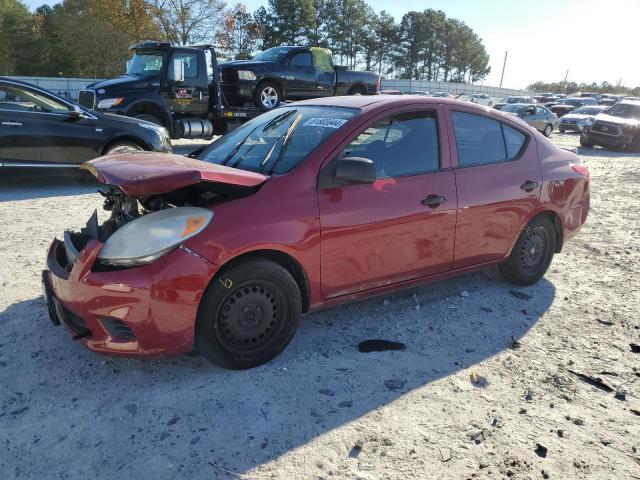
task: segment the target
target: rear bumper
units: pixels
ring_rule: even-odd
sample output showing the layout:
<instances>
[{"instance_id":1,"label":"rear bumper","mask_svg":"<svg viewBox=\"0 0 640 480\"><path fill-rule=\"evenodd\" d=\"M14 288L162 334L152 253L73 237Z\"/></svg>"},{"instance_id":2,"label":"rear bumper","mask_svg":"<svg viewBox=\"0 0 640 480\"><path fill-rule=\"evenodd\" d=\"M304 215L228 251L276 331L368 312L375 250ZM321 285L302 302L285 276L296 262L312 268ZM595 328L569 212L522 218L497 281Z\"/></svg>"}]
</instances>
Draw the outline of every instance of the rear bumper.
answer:
<instances>
[{"instance_id":1,"label":"rear bumper","mask_svg":"<svg viewBox=\"0 0 640 480\"><path fill-rule=\"evenodd\" d=\"M103 243L91 240L80 253L70 270L62 266L64 243L55 239L49 249L47 260L48 270L43 271L43 279L50 315L54 324L58 321L70 330L75 339L82 341L90 350L109 355L136 357L155 357L177 355L187 353L193 349L195 323L199 302L216 269L214 265L186 249L178 248L152 264L141 267L103 272L91 271Z\"/></svg>"}]
</instances>

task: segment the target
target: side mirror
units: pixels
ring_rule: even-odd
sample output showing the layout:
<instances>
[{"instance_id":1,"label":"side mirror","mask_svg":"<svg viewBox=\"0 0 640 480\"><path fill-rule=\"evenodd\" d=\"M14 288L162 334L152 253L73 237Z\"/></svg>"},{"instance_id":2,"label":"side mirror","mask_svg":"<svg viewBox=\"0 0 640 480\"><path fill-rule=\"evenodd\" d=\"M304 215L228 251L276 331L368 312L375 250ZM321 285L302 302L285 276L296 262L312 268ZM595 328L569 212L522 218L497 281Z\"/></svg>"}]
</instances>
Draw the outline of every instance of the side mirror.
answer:
<instances>
[{"instance_id":1,"label":"side mirror","mask_svg":"<svg viewBox=\"0 0 640 480\"><path fill-rule=\"evenodd\" d=\"M75 120L76 119L84 118L85 117L85 113L84 112L79 106L74 104L69 107L69 116Z\"/></svg>"},{"instance_id":2,"label":"side mirror","mask_svg":"<svg viewBox=\"0 0 640 480\"><path fill-rule=\"evenodd\" d=\"M360 157L346 157L338 161L335 169L334 178L354 183L373 183L376 179L376 170L374 162L369 159Z\"/></svg>"},{"instance_id":3,"label":"side mirror","mask_svg":"<svg viewBox=\"0 0 640 480\"><path fill-rule=\"evenodd\" d=\"M184 62L178 59L174 59L172 65L172 80L179 83L184 82L185 74Z\"/></svg>"}]
</instances>

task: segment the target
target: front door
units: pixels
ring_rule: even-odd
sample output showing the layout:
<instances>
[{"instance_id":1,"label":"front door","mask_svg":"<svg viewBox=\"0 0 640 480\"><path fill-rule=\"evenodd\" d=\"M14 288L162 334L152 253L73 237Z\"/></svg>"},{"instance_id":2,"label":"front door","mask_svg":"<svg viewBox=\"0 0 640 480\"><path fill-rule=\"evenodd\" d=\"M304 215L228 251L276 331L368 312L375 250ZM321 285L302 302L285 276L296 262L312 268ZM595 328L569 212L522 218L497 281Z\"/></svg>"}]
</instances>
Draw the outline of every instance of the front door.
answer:
<instances>
[{"instance_id":1,"label":"front door","mask_svg":"<svg viewBox=\"0 0 640 480\"><path fill-rule=\"evenodd\" d=\"M325 297L333 297L400 282L445 271L450 268L453 258L456 215L456 190L454 176L449 166L448 149L444 155L439 146L446 136L439 138L439 110L422 109L377 118L353 138L337 157L364 157L374 161L378 177L373 184L354 184L331 188L323 188L319 184L319 202L321 229L321 272L322 292ZM322 182L324 171L319 175Z\"/></svg>"},{"instance_id":2,"label":"front door","mask_svg":"<svg viewBox=\"0 0 640 480\"><path fill-rule=\"evenodd\" d=\"M171 55L166 70L166 79L162 92L172 112L202 116L207 114L209 101L209 78L205 56L203 51L193 50L183 50L175 49ZM178 81L174 78L173 61L182 62L184 66L184 81Z\"/></svg>"},{"instance_id":3,"label":"front door","mask_svg":"<svg viewBox=\"0 0 640 480\"><path fill-rule=\"evenodd\" d=\"M96 131L95 122L90 118L79 117L71 114L66 105L43 93L20 85L0 83L0 161L23 163L46 163L69 164L80 163L95 157L101 145L100 133Z\"/></svg>"},{"instance_id":4,"label":"front door","mask_svg":"<svg viewBox=\"0 0 640 480\"><path fill-rule=\"evenodd\" d=\"M526 132L487 117L461 111L451 111L451 118L457 147L454 156L458 166L454 168L458 199L458 214L455 245L454 268L462 268L500 259L506 255L516 239L524 221L538 205L542 179L534 139Z\"/></svg>"},{"instance_id":5,"label":"front door","mask_svg":"<svg viewBox=\"0 0 640 480\"><path fill-rule=\"evenodd\" d=\"M289 59L289 63L285 73L286 99L304 99L316 97L316 75L311 52L306 51L296 53Z\"/></svg>"}]
</instances>

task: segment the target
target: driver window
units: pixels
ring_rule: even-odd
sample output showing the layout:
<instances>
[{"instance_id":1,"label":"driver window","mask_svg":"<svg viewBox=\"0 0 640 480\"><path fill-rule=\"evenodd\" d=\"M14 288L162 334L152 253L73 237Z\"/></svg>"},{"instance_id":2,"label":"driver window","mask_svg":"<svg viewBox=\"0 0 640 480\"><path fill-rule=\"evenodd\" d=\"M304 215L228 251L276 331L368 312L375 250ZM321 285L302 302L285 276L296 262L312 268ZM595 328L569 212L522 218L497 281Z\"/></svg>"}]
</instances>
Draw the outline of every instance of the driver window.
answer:
<instances>
[{"instance_id":1,"label":"driver window","mask_svg":"<svg viewBox=\"0 0 640 480\"><path fill-rule=\"evenodd\" d=\"M313 62L312 57L310 52L301 52L292 57L290 62L290 66L305 67L309 67L313 66Z\"/></svg>"},{"instance_id":2,"label":"driver window","mask_svg":"<svg viewBox=\"0 0 640 480\"><path fill-rule=\"evenodd\" d=\"M400 177L418 175L438 170L440 166L438 137L436 117L434 112L421 111L405 113L386 118L370 126L358 135L341 154L341 158L348 157L362 157L372 160L375 165L378 178Z\"/></svg>"},{"instance_id":3,"label":"driver window","mask_svg":"<svg viewBox=\"0 0 640 480\"><path fill-rule=\"evenodd\" d=\"M36 92L16 87L8 86L0 86L0 110L20 111L29 112L62 113L68 113L68 108L63 104L53 99Z\"/></svg>"},{"instance_id":4,"label":"driver window","mask_svg":"<svg viewBox=\"0 0 640 480\"><path fill-rule=\"evenodd\" d=\"M173 60L179 60L183 62L184 66L184 75L185 79L194 79L198 77L198 57L197 53L182 52L178 52L173 55ZM173 69L169 68L168 71L168 76L169 80L174 80L173 75Z\"/></svg>"}]
</instances>

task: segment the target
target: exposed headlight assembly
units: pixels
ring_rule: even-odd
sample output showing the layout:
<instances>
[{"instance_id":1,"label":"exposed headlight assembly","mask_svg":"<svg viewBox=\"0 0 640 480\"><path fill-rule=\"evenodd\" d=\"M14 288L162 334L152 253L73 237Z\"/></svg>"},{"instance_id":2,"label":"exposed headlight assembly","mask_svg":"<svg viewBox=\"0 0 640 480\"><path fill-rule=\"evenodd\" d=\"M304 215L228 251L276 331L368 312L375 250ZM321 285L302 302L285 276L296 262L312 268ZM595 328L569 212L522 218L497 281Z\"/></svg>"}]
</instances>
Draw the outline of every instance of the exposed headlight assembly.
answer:
<instances>
[{"instance_id":1,"label":"exposed headlight assembly","mask_svg":"<svg viewBox=\"0 0 640 480\"><path fill-rule=\"evenodd\" d=\"M585 120L584 121L584 125L589 126L591 126L595 121L596 120L592 117L590 117Z\"/></svg>"},{"instance_id":2,"label":"exposed headlight assembly","mask_svg":"<svg viewBox=\"0 0 640 480\"><path fill-rule=\"evenodd\" d=\"M250 80L248 81L256 80L256 76L254 72L245 70L238 70L238 76L240 80Z\"/></svg>"},{"instance_id":3,"label":"exposed headlight assembly","mask_svg":"<svg viewBox=\"0 0 640 480\"><path fill-rule=\"evenodd\" d=\"M97 108L102 109L110 108L114 106L116 106L123 102L124 98L120 97L121 98L112 98L100 100L98 104Z\"/></svg>"},{"instance_id":4,"label":"exposed headlight assembly","mask_svg":"<svg viewBox=\"0 0 640 480\"><path fill-rule=\"evenodd\" d=\"M213 217L213 212L207 209L194 207L178 207L161 210L142 216L126 224L115 232L108 238L100 252L97 258L103 263L115 266L136 266L148 264L158 259L177 247L185 241L201 232L209 223Z\"/></svg>"}]
</instances>

